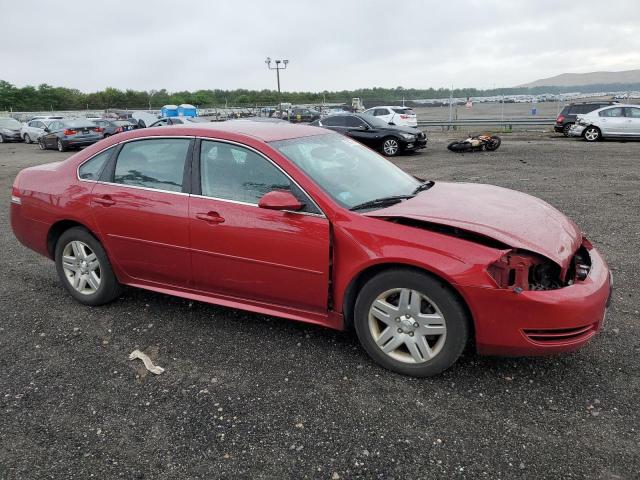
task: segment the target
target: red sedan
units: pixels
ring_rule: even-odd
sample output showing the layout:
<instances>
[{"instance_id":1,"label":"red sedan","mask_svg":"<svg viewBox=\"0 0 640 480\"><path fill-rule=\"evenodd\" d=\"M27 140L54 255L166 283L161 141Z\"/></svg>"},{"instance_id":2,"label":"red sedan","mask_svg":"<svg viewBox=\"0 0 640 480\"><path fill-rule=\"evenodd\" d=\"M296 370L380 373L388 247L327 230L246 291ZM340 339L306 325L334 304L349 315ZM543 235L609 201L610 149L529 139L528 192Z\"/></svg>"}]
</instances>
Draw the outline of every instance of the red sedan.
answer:
<instances>
[{"instance_id":1,"label":"red sedan","mask_svg":"<svg viewBox=\"0 0 640 480\"><path fill-rule=\"evenodd\" d=\"M115 300L122 284L339 329L354 328L365 350L376 362L393 371L414 376L435 375L452 365L469 342L484 354L535 355L574 350L585 343L601 328L611 290L611 276L603 259L574 223L547 203L525 194L493 186L419 181L358 142L320 128L273 123L240 121L228 123L143 129L111 136L62 162L27 168L18 174L12 190L11 223L16 236L24 245L54 260L62 284L77 301L92 306Z\"/></svg>"}]
</instances>

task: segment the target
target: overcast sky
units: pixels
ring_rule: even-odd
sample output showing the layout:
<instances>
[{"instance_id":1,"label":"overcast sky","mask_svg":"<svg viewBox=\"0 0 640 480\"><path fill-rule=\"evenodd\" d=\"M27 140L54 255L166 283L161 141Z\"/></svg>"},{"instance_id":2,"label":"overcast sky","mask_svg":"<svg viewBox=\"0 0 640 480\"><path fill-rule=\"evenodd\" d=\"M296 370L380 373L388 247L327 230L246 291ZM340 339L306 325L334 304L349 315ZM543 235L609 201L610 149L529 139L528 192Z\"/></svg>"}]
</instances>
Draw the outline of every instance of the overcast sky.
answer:
<instances>
[{"instance_id":1,"label":"overcast sky","mask_svg":"<svg viewBox=\"0 0 640 480\"><path fill-rule=\"evenodd\" d=\"M171 91L220 88L275 89L275 72L267 71L265 57L290 59L289 67L282 75L282 90L297 91L341 90L362 87L507 87L566 72L640 69L640 2L635 0L526 1L508 0L459 1L363 0L268 0L259 1L115 0L72 2L0 0L0 23L3 39L0 43L0 78L20 86L44 83L93 91L109 86L144 90L166 88Z\"/></svg>"}]
</instances>

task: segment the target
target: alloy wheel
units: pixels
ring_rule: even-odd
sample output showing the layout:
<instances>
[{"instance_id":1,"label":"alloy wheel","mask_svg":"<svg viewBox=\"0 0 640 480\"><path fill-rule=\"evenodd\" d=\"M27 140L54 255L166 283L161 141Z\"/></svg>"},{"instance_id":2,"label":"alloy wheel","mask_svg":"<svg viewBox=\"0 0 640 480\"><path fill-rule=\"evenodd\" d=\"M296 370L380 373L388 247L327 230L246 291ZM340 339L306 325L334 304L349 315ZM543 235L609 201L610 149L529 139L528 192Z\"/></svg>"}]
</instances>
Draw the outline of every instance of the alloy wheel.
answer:
<instances>
[{"instance_id":1,"label":"alloy wheel","mask_svg":"<svg viewBox=\"0 0 640 480\"><path fill-rule=\"evenodd\" d=\"M584 135L586 140L590 141L594 141L598 139L599 137L599 131L595 128L591 127L586 130Z\"/></svg>"},{"instance_id":2,"label":"alloy wheel","mask_svg":"<svg viewBox=\"0 0 640 480\"><path fill-rule=\"evenodd\" d=\"M46 149L46 145L44 144L44 140L40 139L38 141L39 147L41 150L45 150Z\"/></svg>"},{"instance_id":3,"label":"alloy wheel","mask_svg":"<svg viewBox=\"0 0 640 480\"><path fill-rule=\"evenodd\" d=\"M93 294L99 289L101 281L101 270L100 263L96 255L86 243L76 240L68 243L64 248L62 254L62 266L66 277L73 289L80 293L87 295Z\"/></svg>"},{"instance_id":4,"label":"alloy wheel","mask_svg":"<svg viewBox=\"0 0 640 480\"><path fill-rule=\"evenodd\" d=\"M399 146L397 140L393 139L387 139L383 144L383 149L385 154L392 156L396 154L398 152Z\"/></svg>"},{"instance_id":5,"label":"alloy wheel","mask_svg":"<svg viewBox=\"0 0 640 480\"><path fill-rule=\"evenodd\" d=\"M446 322L444 316L436 304L425 295L417 290L405 288L395 288L384 292L377 297L372 304L369 311L368 326L373 339L382 352L395 360L411 364L421 364L431 360L441 352L446 339Z\"/></svg>"},{"instance_id":6,"label":"alloy wheel","mask_svg":"<svg viewBox=\"0 0 640 480\"><path fill-rule=\"evenodd\" d=\"M64 150L63 144L62 144L61 140L58 139L57 142L57 147L58 151L63 152Z\"/></svg>"},{"instance_id":7,"label":"alloy wheel","mask_svg":"<svg viewBox=\"0 0 640 480\"><path fill-rule=\"evenodd\" d=\"M32 143L32 141L29 135L27 134L25 134L24 138L24 142L28 144Z\"/></svg>"}]
</instances>

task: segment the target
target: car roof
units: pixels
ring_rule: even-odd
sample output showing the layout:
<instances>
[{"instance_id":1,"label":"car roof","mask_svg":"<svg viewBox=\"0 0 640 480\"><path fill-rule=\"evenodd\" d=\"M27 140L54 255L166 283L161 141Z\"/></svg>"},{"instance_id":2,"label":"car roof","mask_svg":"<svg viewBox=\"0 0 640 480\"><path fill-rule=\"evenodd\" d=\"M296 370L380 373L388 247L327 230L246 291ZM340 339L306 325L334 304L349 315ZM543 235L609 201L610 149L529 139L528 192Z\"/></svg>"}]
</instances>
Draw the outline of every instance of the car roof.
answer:
<instances>
[{"instance_id":1,"label":"car roof","mask_svg":"<svg viewBox=\"0 0 640 480\"><path fill-rule=\"evenodd\" d=\"M244 121L215 122L205 123L194 123L168 126L153 128L151 130L158 131L165 134L173 130L176 130L176 135L215 136L218 132L224 134L236 134L248 136L262 141L267 142L327 134L327 130L316 127L305 125L286 123L260 122L246 120ZM149 129L137 129L130 137L144 136Z\"/></svg>"}]
</instances>

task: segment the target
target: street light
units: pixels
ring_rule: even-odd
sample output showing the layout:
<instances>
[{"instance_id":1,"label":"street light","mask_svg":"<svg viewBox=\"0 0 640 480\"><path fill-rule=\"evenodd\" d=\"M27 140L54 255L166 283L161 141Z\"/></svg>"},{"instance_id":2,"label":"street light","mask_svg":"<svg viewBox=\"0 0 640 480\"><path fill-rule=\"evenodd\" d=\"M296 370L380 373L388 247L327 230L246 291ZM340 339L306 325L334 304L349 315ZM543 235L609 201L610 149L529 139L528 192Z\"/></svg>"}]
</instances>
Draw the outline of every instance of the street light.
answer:
<instances>
[{"instance_id":1,"label":"street light","mask_svg":"<svg viewBox=\"0 0 640 480\"><path fill-rule=\"evenodd\" d=\"M282 60L278 59L274 61L275 67L271 66L272 60L270 57L267 57L265 62L269 70L276 70L277 77L277 81L278 97L279 103L281 106L281 99L280 80L279 71L286 69L289 62L290 61L286 59Z\"/></svg>"}]
</instances>

